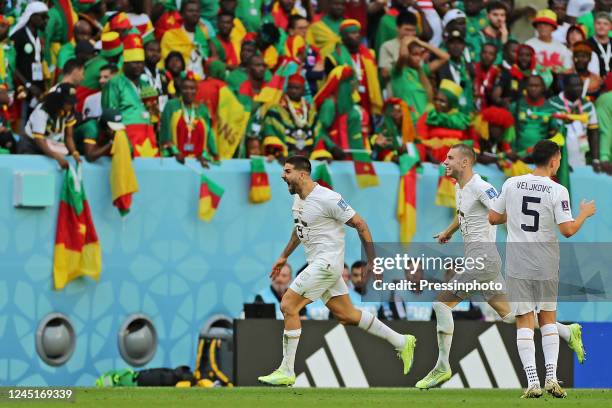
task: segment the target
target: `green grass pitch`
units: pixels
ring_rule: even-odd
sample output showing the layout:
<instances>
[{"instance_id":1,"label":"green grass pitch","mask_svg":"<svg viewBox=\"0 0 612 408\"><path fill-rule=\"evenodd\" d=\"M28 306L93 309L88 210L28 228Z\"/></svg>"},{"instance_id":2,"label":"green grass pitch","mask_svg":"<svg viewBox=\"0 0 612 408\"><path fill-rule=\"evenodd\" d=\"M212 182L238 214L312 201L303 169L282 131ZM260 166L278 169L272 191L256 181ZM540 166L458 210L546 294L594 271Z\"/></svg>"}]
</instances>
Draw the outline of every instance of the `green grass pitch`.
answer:
<instances>
[{"instance_id":1,"label":"green grass pitch","mask_svg":"<svg viewBox=\"0 0 612 408\"><path fill-rule=\"evenodd\" d=\"M88 388L76 388L72 406L94 407L133 408L166 407L193 407L198 406L215 407L270 407L287 408L305 407L309 408L338 407L360 408L365 407L418 407L499 408L523 406L551 407L552 405L565 407L596 408L608 407L612 405L612 389L568 389L568 399L557 400L549 396L534 400L520 400L521 390L501 390L435 389L423 391L412 388L331 389L326 389L238 387L239 388L215 388L211 389L197 388L178 389L174 388L113 388L102 389ZM22 401L16 404L12 401L2 400L0 406L24 407L28 406L39 407L48 404L61 407L61 403L33 401L29 402Z\"/></svg>"}]
</instances>

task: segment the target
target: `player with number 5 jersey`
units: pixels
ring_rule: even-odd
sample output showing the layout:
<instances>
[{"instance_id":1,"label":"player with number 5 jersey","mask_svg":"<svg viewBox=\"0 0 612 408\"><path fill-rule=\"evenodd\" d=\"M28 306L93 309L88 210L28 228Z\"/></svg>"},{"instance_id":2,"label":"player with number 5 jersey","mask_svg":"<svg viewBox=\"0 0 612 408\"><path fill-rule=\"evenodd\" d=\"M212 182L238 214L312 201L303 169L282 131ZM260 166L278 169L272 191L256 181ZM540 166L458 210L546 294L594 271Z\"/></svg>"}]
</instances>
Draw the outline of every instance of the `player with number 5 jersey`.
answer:
<instances>
[{"instance_id":1,"label":"player with number 5 jersey","mask_svg":"<svg viewBox=\"0 0 612 408\"><path fill-rule=\"evenodd\" d=\"M542 345L546 368L545 390L555 397L564 398L567 394L561 387L556 377L556 371L559 346L559 336L556 321L556 312L559 277L559 246L556 231L568 238L577 233L586 219L595 213L595 202L581 202L579 215L574 219L572 215L568 190L550 178L556 174L561 162L560 146L549 140L543 140L535 144L532 157L537 169L531 174L510 178L504 183L500 195L493 203L489 212L489 222L494 225L507 223L506 278L509 297L513 305L517 326L517 348L527 376L528 386L523 398L536 398L542 395L535 362L534 328L535 324L534 315L537 314L542 336Z\"/></svg>"}]
</instances>

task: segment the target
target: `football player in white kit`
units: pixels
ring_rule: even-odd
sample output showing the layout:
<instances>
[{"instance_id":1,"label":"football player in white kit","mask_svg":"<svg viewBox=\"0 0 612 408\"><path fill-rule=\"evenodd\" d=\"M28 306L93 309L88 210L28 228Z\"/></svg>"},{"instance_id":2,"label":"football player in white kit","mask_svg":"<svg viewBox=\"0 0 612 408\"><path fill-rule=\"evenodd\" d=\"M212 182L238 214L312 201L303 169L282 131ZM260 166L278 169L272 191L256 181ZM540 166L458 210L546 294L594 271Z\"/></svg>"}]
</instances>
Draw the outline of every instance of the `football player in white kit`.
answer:
<instances>
[{"instance_id":1,"label":"football player in white kit","mask_svg":"<svg viewBox=\"0 0 612 408\"><path fill-rule=\"evenodd\" d=\"M522 398L539 398L542 392L536 368L534 339L535 312L538 318L542 337L542 345L546 369L545 390L554 397L563 398L567 395L556 378L557 361L559 348L559 332L556 323L556 307L559 278L559 249L556 228L567 238L577 233L587 218L595 214L595 203L582 201L579 215L574 219L571 212L568 189L550 179L557 173L561 158L559 146L550 140L542 140L535 145L532 156L537 169L531 174L509 178L504 184L500 195L492 204L489 213L489 222L494 225L507 223L506 277L508 292L516 318L517 332L517 347L528 381L528 386Z\"/></svg>"},{"instance_id":2,"label":"football player in white kit","mask_svg":"<svg viewBox=\"0 0 612 408\"><path fill-rule=\"evenodd\" d=\"M379 321L377 317L366 311L361 311L353 306L349 298L347 287L342 277L344 258L344 224L356 229L367 254L370 266L375 256L370 232L366 223L344 200L340 194L319 185L310 178L311 166L307 158L300 156L289 157L285 163L282 178L287 183L290 194L295 195L292 211L295 226L288 244L272 268L271 279L278 274L290 255L301 242L304 246L308 267L297 276L283 296L281 303L281 310L284 316L283 351L283 359L278 369L272 373L257 379L264 384L289 386L295 384L294 362L301 331L300 310L308 304L320 298L326 306L343 325L356 325L367 332L386 340L394 347L403 363L404 374L408 373L412 364L416 339L411 335L401 335Z\"/></svg>"},{"instance_id":3,"label":"football player in white kit","mask_svg":"<svg viewBox=\"0 0 612 408\"><path fill-rule=\"evenodd\" d=\"M490 224L488 220L489 209L498 194L495 188L472 170L476 160L476 155L472 148L464 144L457 144L450 149L445 160L446 174L457 181L455 187L456 207L456 216L448 228L434 237L441 244L447 243L456 231L460 230L464 242L465 257L475 259L479 258L483 260L484 268L467 270L454 278L459 282L499 283L505 287L501 272L502 262L496 247L496 227ZM440 385L452 377L449 361L449 357L454 328L452 309L459 303L473 294L462 291L445 291L440 293L433 307L436 314L438 347L438 359L435 366L423 379L416 383L416 388L427 389ZM514 323L514 317L507 299L504 289L500 290L487 290L479 292L505 323ZM568 326L558 323L560 332L564 333L566 341L576 353L581 362L584 357L584 353L579 325L575 324Z\"/></svg>"}]
</instances>

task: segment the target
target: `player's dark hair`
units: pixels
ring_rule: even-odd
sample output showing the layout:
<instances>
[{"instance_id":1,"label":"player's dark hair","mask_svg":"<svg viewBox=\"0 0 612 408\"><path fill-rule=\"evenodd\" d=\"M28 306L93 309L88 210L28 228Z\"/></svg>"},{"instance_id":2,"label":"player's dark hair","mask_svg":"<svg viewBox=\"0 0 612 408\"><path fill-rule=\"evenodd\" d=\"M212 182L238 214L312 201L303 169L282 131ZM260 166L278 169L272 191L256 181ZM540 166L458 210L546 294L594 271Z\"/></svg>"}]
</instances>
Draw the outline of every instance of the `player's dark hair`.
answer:
<instances>
[{"instance_id":1,"label":"player's dark hair","mask_svg":"<svg viewBox=\"0 0 612 408\"><path fill-rule=\"evenodd\" d=\"M508 7L504 2L500 1L493 1L489 3L488 2L486 9L487 13L489 13L494 10L503 9L507 14L508 12Z\"/></svg>"},{"instance_id":2,"label":"player's dark hair","mask_svg":"<svg viewBox=\"0 0 612 408\"><path fill-rule=\"evenodd\" d=\"M311 172L311 165L309 160L305 156L301 156L297 155L288 158L285 163L293 165L295 169L302 171L305 171L310 174Z\"/></svg>"},{"instance_id":3,"label":"player's dark hair","mask_svg":"<svg viewBox=\"0 0 612 408\"><path fill-rule=\"evenodd\" d=\"M362 260L357 260L359 261L355 261L351 266L351 271L354 269L358 268L362 268L366 266L367 264L367 262Z\"/></svg>"},{"instance_id":4,"label":"player's dark hair","mask_svg":"<svg viewBox=\"0 0 612 408\"><path fill-rule=\"evenodd\" d=\"M535 165L539 167L547 165L552 158L560 152L559 146L555 142L545 139L547 140L541 140L535 144L532 156Z\"/></svg>"},{"instance_id":5,"label":"player's dark hair","mask_svg":"<svg viewBox=\"0 0 612 408\"><path fill-rule=\"evenodd\" d=\"M118 71L119 70L117 65L115 64L110 63L105 65L100 68L100 71L107 70L111 71L111 73L116 74Z\"/></svg>"},{"instance_id":6,"label":"player's dark hair","mask_svg":"<svg viewBox=\"0 0 612 408\"><path fill-rule=\"evenodd\" d=\"M294 14L289 17L288 24L288 29L294 29L298 21L303 20L309 21L307 19L307 18L299 14Z\"/></svg>"},{"instance_id":7,"label":"player's dark hair","mask_svg":"<svg viewBox=\"0 0 612 408\"><path fill-rule=\"evenodd\" d=\"M404 25L408 25L417 26L417 18L414 13L413 13L409 11L403 11L397 16L396 21L396 27L400 27Z\"/></svg>"},{"instance_id":8,"label":"player's dark hair","mask_svg":"<svg viewBox=\"0 0 612 408\"><path fill-rule=\"evenodd\" d=\"M84 67L84 63L74 58L67 61L66 61L62 69L62 74L65 76L70 74L74 71L78 69L83 69Z\"/></svg>"},{"instance_id":9,"label":"player's dark hair","mask_svg":"<svg viewBox=\"0 0 612 408\"><path fill-rule=\"evenodd\" d=\"M472 147L468 146L469 145L462 143L458 143L460 144L456 144L451 147L453 149L457 149L463 156L468 158L471 162L473 165L476 161L476 154Z\"/></svg>"}]
</instances>

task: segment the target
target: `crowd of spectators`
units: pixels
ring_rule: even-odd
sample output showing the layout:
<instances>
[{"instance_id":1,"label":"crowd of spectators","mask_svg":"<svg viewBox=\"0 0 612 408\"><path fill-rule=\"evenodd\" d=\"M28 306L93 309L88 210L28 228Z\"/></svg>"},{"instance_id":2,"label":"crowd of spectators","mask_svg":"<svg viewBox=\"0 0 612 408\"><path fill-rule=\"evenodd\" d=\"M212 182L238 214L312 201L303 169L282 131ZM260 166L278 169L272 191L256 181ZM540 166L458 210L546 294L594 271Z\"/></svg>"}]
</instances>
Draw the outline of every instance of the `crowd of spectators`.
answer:
<instances>
[{"instance_id":1,"label":"crowd of spectators","mask_svg":"<svg viewBox=\"0 0 612 408\"><path fill-rule=\"evenodd\" d=\"M180 163L191 156L206 166L210 161L264 155L274 161L296 153L323 160L351 160L352 153L368 151L374 160L395 161L409 150L406 143L415 143L422 162L441 163L451 145L461 141L473 145L481 163L503 166L518 162L529 163L532 145L548 137L562 145L568 169L584 166L612 174L612 41L611 0L179 0L100 0L0 1L0 6L0 152L7 154L44 154L67 168L67 156L91 161L110 155L115 132L126 132L135 157L174 156ZM238 112L219 107L234 100L247 119L241 127ZM227 126L242 130L228 138Z\"/></svg>"}]
</instances>

